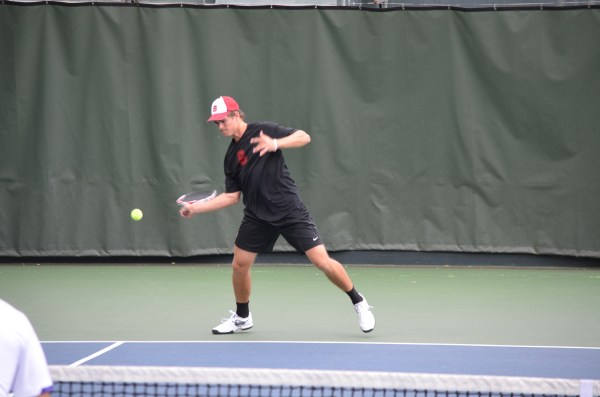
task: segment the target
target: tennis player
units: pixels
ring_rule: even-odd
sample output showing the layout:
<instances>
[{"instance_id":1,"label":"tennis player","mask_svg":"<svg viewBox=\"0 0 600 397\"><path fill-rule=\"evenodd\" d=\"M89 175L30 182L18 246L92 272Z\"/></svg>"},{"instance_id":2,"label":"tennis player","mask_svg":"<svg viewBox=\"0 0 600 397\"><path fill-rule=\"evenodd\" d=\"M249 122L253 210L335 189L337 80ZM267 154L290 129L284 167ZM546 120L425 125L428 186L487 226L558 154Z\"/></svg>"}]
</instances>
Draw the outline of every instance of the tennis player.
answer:
<instances>
[{"instance_id":1,"label":"tennis player","mask_svg":"<svg viewBox=\"0 0 600 397\"><path fill-rule=\"evenodd\" d=\"M23 313L4 301L0 299L0 396L16 396L31 397L36 396L49 397L52 390L53 383L51 379L45 356L38 338L29 320Z\"/></svg>"},{"instance_id":2,"label":"tennis player","mask_svg":"<svg viewBox=\"0 0 600 397\"><path fill-rule=\"evenodd\" d=\"M348 294L358 315L359 325L363 332L371 332L375 326L375 319L367 300L355 288L344 267L337 261L331 258L325 248L318 230L302 200L298 189L288 170L281 150L303 147L312 140L305 131L281 126L272 122L246 122L244 113L233 98L222 95L213 102L209 122L214 122L223 136L232 138L224 159L225 183L225 192L208 202L185 205L180 209L180 214L187 219L197 214L221 209L237 204L243 197L244 215L234 246L232 281L236 304L236 312L211 331L215 334L228 334L249 329L254 325L249 307L251 288L250 270L258 254L271 251L280 234L298 251L306 254L309 260L326 275L331 282Z\"/></svg>"}]
</instances>

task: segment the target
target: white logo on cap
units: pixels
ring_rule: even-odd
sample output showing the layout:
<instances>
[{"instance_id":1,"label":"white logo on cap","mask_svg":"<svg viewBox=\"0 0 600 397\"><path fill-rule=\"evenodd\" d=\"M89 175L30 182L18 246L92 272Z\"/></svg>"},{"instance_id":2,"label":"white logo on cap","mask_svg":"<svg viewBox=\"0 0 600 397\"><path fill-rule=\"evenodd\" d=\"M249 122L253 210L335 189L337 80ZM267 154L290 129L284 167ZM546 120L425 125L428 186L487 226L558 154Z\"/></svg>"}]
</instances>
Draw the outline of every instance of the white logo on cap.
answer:
<instances>
[{"instance_id":1,"label":"white logo on cap","mask_svg":"<svg viewBox=\"0 0 600 397\"><path fill-rule=\"evenodd\" d=\"M219 96L213 103L212 114L220 113L224 113L227 112L227 107L223 98Z\"/></svg>"}]
</instances>

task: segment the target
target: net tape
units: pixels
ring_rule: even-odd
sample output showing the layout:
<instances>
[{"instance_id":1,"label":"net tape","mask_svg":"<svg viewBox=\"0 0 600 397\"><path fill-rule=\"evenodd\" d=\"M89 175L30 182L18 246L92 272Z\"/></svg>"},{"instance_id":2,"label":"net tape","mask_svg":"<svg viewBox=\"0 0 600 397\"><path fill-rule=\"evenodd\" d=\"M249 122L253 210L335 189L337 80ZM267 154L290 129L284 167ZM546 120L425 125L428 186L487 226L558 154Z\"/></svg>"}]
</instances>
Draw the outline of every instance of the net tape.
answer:
<instances>
[{"instance_id":1,"label":"net tape","mask_svg":"<svg viewBox=\"0 0 600 397\"><path fill-rule=\"evenodd\" d=\"M110 396L201 396L386 396L390 395L417 396L569 396L594 397L600 396L600 380L590 380L461 375L350 371L230 368L121 366L83 366L79 367L49 366L55 385L53 396L79 395Z\"/></svg>"}]
</instances>

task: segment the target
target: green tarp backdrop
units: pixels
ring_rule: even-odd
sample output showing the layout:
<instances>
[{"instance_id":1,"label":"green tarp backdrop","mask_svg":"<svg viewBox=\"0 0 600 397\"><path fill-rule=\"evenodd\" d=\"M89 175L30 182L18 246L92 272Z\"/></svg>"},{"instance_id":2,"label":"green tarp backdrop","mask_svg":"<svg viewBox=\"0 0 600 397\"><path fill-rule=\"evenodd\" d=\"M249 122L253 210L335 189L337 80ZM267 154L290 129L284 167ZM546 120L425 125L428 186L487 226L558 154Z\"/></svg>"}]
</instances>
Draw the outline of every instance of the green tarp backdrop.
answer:
<instances>
[{"instance_id":1,"label":"green tarp backdrop","mask_svg":"<svg viewBox=\"0 0 600 397\"><path fill-rule=\"evenodd\" d=\"M600 9L484 11L428 10L367 11L339 9L230 8L0 4L0 256L156 255L183 256L231 252L242 213L242 205L187 220L179 217L175 200L181 193L200 188L224 189L223 156L229 142L207 121L211 101L219 95L235 96L250 120L270 120L305 130L313 137L310 146L284 151L290 168L330 250L403 250L532 253L600 257ZM144 210L144 220L135 223L128 215L134 207ZM292 250L281 239L275 249Z\"/></svg>"}]
</instances>

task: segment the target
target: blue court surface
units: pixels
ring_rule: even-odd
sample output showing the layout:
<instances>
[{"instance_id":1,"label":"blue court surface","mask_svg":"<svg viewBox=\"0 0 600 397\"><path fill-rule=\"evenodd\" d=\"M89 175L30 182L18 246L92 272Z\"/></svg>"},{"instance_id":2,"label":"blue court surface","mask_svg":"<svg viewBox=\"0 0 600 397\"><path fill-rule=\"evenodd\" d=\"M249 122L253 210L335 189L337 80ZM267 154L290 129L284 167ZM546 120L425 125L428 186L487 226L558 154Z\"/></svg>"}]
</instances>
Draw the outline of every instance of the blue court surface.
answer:
<instances>
[{"instance_id":1,"label":"blue court surface","mask_svg":"<svg viewBox=\"0 0 600 397\"><path fill-rule=\"evenodd\" d=\"M72 366L93 365L222 367L371 371L471 375L510 376L579 379L600 379L600 348L544 347L463 345L407 344L385 343L263 342L225 341L205 342L42 342L50 365L68 365Z\"/></svg>"}]
</instances>

